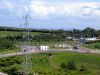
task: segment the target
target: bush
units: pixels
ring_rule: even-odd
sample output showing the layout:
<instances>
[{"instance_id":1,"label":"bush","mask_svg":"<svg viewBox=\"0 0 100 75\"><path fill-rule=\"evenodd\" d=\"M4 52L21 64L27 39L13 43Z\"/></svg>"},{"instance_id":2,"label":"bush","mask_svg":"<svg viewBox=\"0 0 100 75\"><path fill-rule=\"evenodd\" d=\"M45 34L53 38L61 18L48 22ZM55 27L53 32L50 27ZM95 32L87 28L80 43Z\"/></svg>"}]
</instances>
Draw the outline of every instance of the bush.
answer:
<instances>
[{"instance_id":1,"label":"bush","mask_svg":"<svg viewBox=\"0 0 100 75\"><path fill-rule=\"evenodd\" d=\"M87 71L87 70L84 65L81 65L79 72L80 71Z\"/></svg>"},{"instance_id":2,"label":"bush","mask_svg":"<svg viewBox=\"0 0 100 75\"><path fill-rule=\"evenodd\" d=\"M76 68L75 62L73 61L68 61L68 63L67 64L63 63L60 65L61 68L65 70L75 70Z\"/></svg>"},{"instance_id":3,"label":"bush","mask_svg":"<svg viewBox=\"0 0 100 75\"><path fill-rule=\"evenodd\" d=\"M86 44L98 43L100 43L100 40L97 40L93 41L87 41Z\"/></svg>"},{"instance_id":4,"label":"bush","mask_svg":"<svg viewBox=\"0 0 100 75\"><path fill-rule=\"evenodd\" d=\"M68 61L67 65L67 69L70 70L75 70L76 68L75 62L73 61Z\"/></svg>"},{"instance_id":5,"label":"bush","mask_svg":"<svg viewBox=\"0 0 100 75\"><path fill-rule=\"evenodd\" d=\"M8 73L10 75L18 75L18 70L20 69L16 66L11 66L7 67L1 70L4 72Z\"/></svg>"},{"instance_id":6,"label":"bush","mask_svg":"<svg viewBox=\"0 0 100 75\"><path fill-rule=\"evenodd\" d=\"M3 38L1 39L0 40L0 50L7 49L13 49L14 47L14 42L10 40Z\"/></svg>"},{"instance_id":7,"label":"bush","mask_svg":"<svg viewBox=\"0 0 100 75\"><path fill-rule=\"evenodd\" d=\"M67 64L63 63L59 66L63 69L66 70L67 68Z\"/></svg>"}]
</instances>

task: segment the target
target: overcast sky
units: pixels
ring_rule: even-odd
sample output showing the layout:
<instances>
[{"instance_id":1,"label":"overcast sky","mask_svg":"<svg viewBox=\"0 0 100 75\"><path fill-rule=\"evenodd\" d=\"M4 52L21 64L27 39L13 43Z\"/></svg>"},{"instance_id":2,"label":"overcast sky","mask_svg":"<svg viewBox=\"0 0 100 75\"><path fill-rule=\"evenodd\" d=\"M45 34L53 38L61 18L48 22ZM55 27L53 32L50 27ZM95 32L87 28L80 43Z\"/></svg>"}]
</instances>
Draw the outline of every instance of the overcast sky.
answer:
<instances>
[{"instance_id":1,"label":"overcast sky","mask_svg":"<svg viewBox=\"0 0 100 75\"><path fill-rule=\"evenodd\" d=\"M100 0L0 0L0 26L8 26L19 27L22 22L23 16L27 13L29 13L32 19L31 22L31 27L36 28L40 28L57 29L61 29L63 27L65 29L71 29L75 28L82 29L86 27L90 27L98 29L100 29Z\"/></svg>"}]
</instances>

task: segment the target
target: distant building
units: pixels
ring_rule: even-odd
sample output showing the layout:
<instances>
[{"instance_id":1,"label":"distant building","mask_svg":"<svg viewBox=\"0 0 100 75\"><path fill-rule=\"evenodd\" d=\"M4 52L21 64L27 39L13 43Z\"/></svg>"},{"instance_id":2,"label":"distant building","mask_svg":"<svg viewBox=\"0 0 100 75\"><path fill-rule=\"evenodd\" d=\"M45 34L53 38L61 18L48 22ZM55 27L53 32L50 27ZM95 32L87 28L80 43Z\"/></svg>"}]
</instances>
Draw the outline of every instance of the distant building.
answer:
<instances>
[{"instance_id":1,"label":"distant building","mask_svg":"<svg viewBox=\"0 0 100 75\"><path fill-rule=\"evenodd\" d=\"M80 44L85 44L86 40L85 38L80 38L79 40Z\"/></svg>"},{"instance_id":2,"label":"distant building","mask_svg":"<svg viewBox=\"0 0 100 75\"><path fill-rule=\"evenodd\" d=\"M99 40L95 37L91 38L86 38L86 41L92 41Z\"/></svg>"},{"instance_id":3,"label":"distant building","mask_svg":"<svg viewBox=\"0 0 100 75\"><path fill-rule=\"evenodd\" d=\"M70 40L74 37L65 37Z\"/></svg>"},{"instance_id":4,"label":"distant building","mask_svg":"<svg viewBox=\"0 0 100 75\"><path fill-rule=\"evenodd\" d=\"M46 51L49 50L49 46L40 46L40 48L38 49Z\"/></svg>"},{"instance_id":5,"label":"distant building","mask_svg":"<svg viewBox=\"0 0 100 75\"><path fill-rule=\"evenodd\" d=\"M79 40L80 44L85 44L87 40L88 41L91 41L100 40L95 37L92 38L80 38Z\"/></svg>"},{"instance_id":6,"label":"distant building","mask_svg":"<svg viewBox=\"0 0 100 75\"><path fill-rule=\"evenodd\" d=\"M62 48L66 48L69 49L70 47L70 45L66 44L62 43L64 44L57 44L53 46L60 48L58 47Z\"/></svg>"}]
</instances>

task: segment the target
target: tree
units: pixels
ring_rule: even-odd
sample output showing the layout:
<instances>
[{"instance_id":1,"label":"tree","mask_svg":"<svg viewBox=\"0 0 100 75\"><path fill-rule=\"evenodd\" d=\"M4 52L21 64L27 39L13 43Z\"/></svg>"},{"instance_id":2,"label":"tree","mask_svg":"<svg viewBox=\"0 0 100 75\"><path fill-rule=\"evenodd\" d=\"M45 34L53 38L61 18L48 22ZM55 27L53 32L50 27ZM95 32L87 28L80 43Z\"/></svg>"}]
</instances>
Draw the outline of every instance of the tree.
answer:
<instances>
[{"instance_id":1,"label":"tree","mask_svg":"<svg viewBox=\"0 0 100 75\"><path fill-rule=\"evenodd\" d=\"M72 60L73 61L68 61L67 65L66 63L62 63L60 66L62 69L67 70L75 70L76 68L75 62Z\"/></svg>"},{"instance_id":2,"label":"tree","mask_svg":"<svg viewBox=\"0 0 100 75\"><path fill-rule=\"evenodd\" d=\"M100 35L100 30L97 30L95 33L95 34L98 38Z\"/></svg>"},{"instance_id":3,"label":"tree","mask_svg":"<svg viewBox=\"0 0 100 75\"><path fill-rule=\"evenodd\" d=\"M1 37L0 42L0 50L7 49L13 49L14 47L14 42L10 40L4 38L2 39Z\"/></svg>"},{"instance_id":4,"label":"tree","mask_svg":"<svg viewBox=\"0 0 100 75\"><path fill-rule=\"evenodd\" d=\"M88 27L87 28L83 30L83 35L84 33L86 37L93 37L93 36L95 33L95 29Z\"/></svg>"},{"instance_id":5,"label":"tree","mask_svg":"<svg viewBox=\"0 0 100 75\"><path fill-rule=\"evenodd\" d=\"M76 29L73 29L73 36L77 38L81 37L80 36L81 31Z\"/></svg>"},{"instance_id":6,"label":"tree","mask_svg":"<svg viewBox=\"0 0 100 75\"><path fill-rule=\"evenodd\" d=\"M7 67L3 69L2 70L2 71L8 73L10 75L18 75L18 73L19 67L18 67L14 65L12 66Z\"/></svg>"}]
</instances>

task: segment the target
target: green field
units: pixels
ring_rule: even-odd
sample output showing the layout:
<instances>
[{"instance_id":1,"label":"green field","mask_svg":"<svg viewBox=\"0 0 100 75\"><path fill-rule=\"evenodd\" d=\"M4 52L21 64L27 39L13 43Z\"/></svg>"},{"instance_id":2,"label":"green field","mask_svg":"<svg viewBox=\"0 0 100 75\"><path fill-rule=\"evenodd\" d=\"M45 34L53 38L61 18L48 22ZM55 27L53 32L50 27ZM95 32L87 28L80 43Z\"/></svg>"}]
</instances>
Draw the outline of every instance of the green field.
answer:
<instances>
[{"instance_id":1,"label":"green field","mask_svg":"<svg viewBox=\"0 0 100 75\"><path fill-rule=\"evenodd\" d=\"M22 32L10 31L0 31L0 38L8 36L13 36L18 35L24 33ZM35 35L42 34L40 32L30 32L31 35Z\"/></svg>"},{"instance_id":2,"label":"green field","mask_svg":"<svg viewBox=\"0 0 100 75\"><path fill-rule=\"evenodd\" d=\"M10 31L0 31L0 39L4 38L8 36L12 36L10 37L16 36L24 33L22 32ZM4 50L0 49L0 53L8 53L15 52L21 50L18 48L15 48L11 49L2 49ZM30 35L34 36L37 35L42 34L39 32L30 32ZM23 42L18 41L13 44L18 45L19 45L23 43Z\"/></svg>"},{"instance_id":3,"label":"green field","mask_svg":"<svg viewBox=\"0 0 100 75\"><path fill-rule=\"evenodd\" d=\"M99 75L100 73L100 55L98 54L86 54L76 53L66 52L62 52L62 53L44 54L46 53L38 54L32 54L31 56L33 73L38 73L38 75ZM2 59L0 59L0 71L7 73L9 73L9 75L16 75L16 72L20 71L21 66L20 64L22 63L20 63L22 60L22 56L15 56L17 57L13 57ZM60 67L61 63L68 63L66 62L70 61L72 60L74 61L76 65L74 66L78 67L74 70L71 70L65 71ZM87 70L86 72L82 71L84 72L79 71L81 65L84 65Z\"/></svg>"},{"instance_id":4,"label":"green field","mask_svg":"<svg viewBox=\"0 0 100 75\"><path fill-rule=\"evenodd\" d=\"M8 49L0 50L0 54L12 53L20 51L20 49L18 48L16 49Z\"/></svg>"},{"instance_id":5,"label":"green field","mask_svg":"<svg viewBox=\"0 0 100 75\"><path fill-rule=\"evenodd\" d=\"M96 42L98 43L93 43L84 45L84 47L93 49L97 49L100 50L100 42Z\"/></svg>"},{"instance_id":6,"label":"green field","mask_svg":"<svg viewBox=\"0 0 100 75\"><path fill-rule=\"evenodd\" d=\"M72 41L69 41L67 40L65 41L65 40L64 41L58 41L57 40L55 41L53 38L50 39L50 38L47 38L47 40L45 40L45 36L43 37L44 38L39 40L39 38L38 37L36 39L33 40L31 38L30 45L49 45L51 48L54 45L59 43L59 44L62 44L62 43L69 43L70 44L72 43ZM23 41L20 40L17 40L17 41L13 40L13 36L14 38L17 37L17 38L20 38L20 35L23 34L23 32L17 32L17 31L0 31L0 39L5 38L7 39L8 37L10 37L10 40L14 42L14 45L22 45L23 44ZM16 49L15 47L14 49L4 49L2 50L2 49L0 49L0 53L10 53L10 52L16 52L16 51L19 51L20 49ZM45 33L44 34L42 32L30 32L30 34L31 36L36 36L40 34L43 34L44 35ZM14 36L16 36L14 37ZM41 35L42 36L42 35ZM21 36L22 37L22 36ZM4 41L5 42L5 41Z\"/></svg>"}]
</instances>

